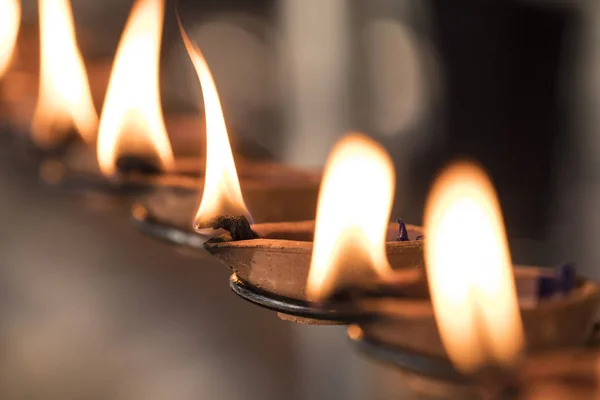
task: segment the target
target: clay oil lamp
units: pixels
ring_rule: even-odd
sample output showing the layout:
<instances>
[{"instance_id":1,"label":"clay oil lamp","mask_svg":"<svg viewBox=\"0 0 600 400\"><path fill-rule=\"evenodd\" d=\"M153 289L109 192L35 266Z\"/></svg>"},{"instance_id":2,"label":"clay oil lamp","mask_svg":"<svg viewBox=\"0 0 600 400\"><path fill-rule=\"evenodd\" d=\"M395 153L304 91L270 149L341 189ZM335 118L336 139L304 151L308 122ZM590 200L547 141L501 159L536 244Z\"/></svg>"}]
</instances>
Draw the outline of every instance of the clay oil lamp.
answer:
<instances>
[{"instance_id":1,"label":"clay oil lamp","mask_svg":"<svg viewBox=\"0 0 600 400\"><path fill-rule=\"evenodd\" d=\"M203 244L215 231L207 236L194 229L194 220L201 232L212 219L221 216L245 217L239 222L247 225L254 220L246 210L250 208L256 221L266 222L307 220L314 218L321 174L273 163L242 160L235 162L217 89L209 67L199 48L189 40L180 22L181 33L187 50L199 79L205 110L206 154L204 160L198 160L198 164L202 169L199 176L179 183L177 191L166 188L158 188L138 200L132 209L133 221L145 234L179 245L203 250ZM244 190L243 198L240 183Z\"/></svg>"},{"instance_id":2,"label":"clay oil lamp","mask_svg":"<svg viewBox=\"0 0 600 400\"><path fill-rule=\"evenodd\" d=\"M29 164L42 162L45 158L59 155L74 143L91 143L95 141L98 119L94 104L103 96L110 65L104 60L95 60L86 67L76 40L73 16L69 0L38 0L39 26L23 25L20 29L12 62L1 80L0 107L4 145L15 155ZM7 29L14 24L19 29L19 2L15 0L4 0L0 6L0 18L7 18L1 29Z\"/></svg>"},{"instance_id":3,"label":"clay oil lamp","mask_svg":"<svg viewBox=\"0 0 600 400\"><path fill-rule=\"evenodd\" d=\"M314 289L323 305L354 310L353 324L348 331L350 338L367 354L396 366L414 390L447 398L526 398L539 387L560 386L549 391L554 394L596 388L597 351L585 348L594 337L596 314L600 300L600 291L596 283L577 275L573 266L565 265L555 270L512 265L499 204L492 184L482 170L473 164L461 162L448 167L439 177L432 190L426 207L424 252L427 273L408 279L396 270L386 276L385 290L372 286L348 287L337 293L320 283ZM411 291L418 280L429 288L425 294ZM576 364L576 357L581 357L581 365ZM544 364L549 360L554 360L554 364Z\"/></svg>"},{"instance_id":4,"label":"clay oil lamp","mask_svg":"<svg viewBox=\"0 0 600 400\"><path fill-rule=\"evenodd\" d=\"M147 192L147 208L136 207L135 215L139 217L142 210L145 217L141 226L158 238L166 231L170 233L179 220L186 218L189 226L198 203L199 190L205 182L205 159L198 154L203 146L211 146L202 140L202 120L198 118L172 118L165 121L161 107L159 88L159 59L165 4L163 0L137 0L134 4L120 41L111 72L95 142L72 145L58 157L45 161L40 170L45 182L58 187L76 191L97 204L130 203L131 198ZM297 171L272 163L242 160L241 164L244 180L250 189L248 194L252 204L257 204L257 212L268 220L278 220L294 215L309 219L314 213L318 184L318 175ZM204 92L206 121L209 131L226 130L215 85L207 65L201 83L209 86ZM272 205L288 202L295 198L300 199L299 207L293 211ZM167 210L175 210L174 215L169 215L168 224L157 223ZM214 123L220 117L222 126ZM190 51L190 41L184 36Z\"/></svg>"},{"instance_id":5,"label":"clay oil lamp","mask_svg":"<svg viewBox=\"0 0 600 400\"><path fill-rule=\"evenodd\" d=\"M74 123L84 140L67 148L58 158L48 160L41 166L41 177L49 184L80 191L121 192L137 191L185 177L172 177L171 171L176 171L176 163L168 136L160 104L159 85L159 59L164 13L164 1L138 0L133 6L120 41L110 75L102 113L99 121L89 112L85 114L77 108L84 103L86 111L93 109L91 100L83 102L79 94L67 92L70 114L66 121ZM50 142L50 135L57 131L55 120L66 112L58 108L53 92L65 90L65 86L49 85L53 91L46 96L41 90L39 105L33 125L34 136L45 142ZM41 87L45 89L42 69Z\"/></svg>"},{"instance_id":6,"label":"clay oil lamp","mask_svg":"<svg viewBox=\"0 0 600 400\"><path fill-rule=\"evenodd\" d=\"M158 67L164 12L164 1L140 0L135 3L123 34L112 69L101 79L102 87L109 81L103 113L99 121L87 75L95 69L86 69L76 41L72 12L69 0L39 0L40 27L39 32L39 88L35 107L27 107L31 102L20 98L14 102L23 105L18 114L31 125L26 129L15 129L21 132L16 149L30 156L26 160L38 165L42 180L48 184L87 193L95 191L112 193L145 190L156 185L176 185L188 174L198 174L193 162L183 156L174 161L173 148L167 136L167 126L175 137L189 138L188 132L196 130L200 122L188 118L170 120L165 125L160 104ZM185 142L178 147L187 147ZM16 78L9 75L11 82ZM23 95L29 99L35 97Z\"/></svg>"},{"instance_id":7,"label":"clay oil lamp","mask_svg":"<svg viewBox=\"0 0 600 400\"><path fill-rule=\"evenodd\" d=\"M423 273L423 240L416 240L423 234L419 227L389 222L395 183L395 173L390 157L380 145L360 134L349 134L334 147L327 163L319 195L316 221L258 223L251 226L243 220L217 218L224 215L240 216L249 215L238 199L236 209L226 210L232 202L231 190L215 193L206 190L196 220L196 227L205 228L211 221L214 227L223 228L230 232L204 242L204 248L232 269L230 284L235 293L249 301L277 312L281 318L301 323L345 323L350 316L345 308L323 307L309 288L321 282L329 288L323 295L339 286L343 287L371 283L376 287L386 286L387 282L382 276L395 269L409 280ZM425 285L418 281L416 286L410 288L417 294L427 290ZM324 266L343 271L334 279ZM311 262L314 267L309 275ZM294 208L294 202L286 206Z\"/></svg>"}]
</instances>

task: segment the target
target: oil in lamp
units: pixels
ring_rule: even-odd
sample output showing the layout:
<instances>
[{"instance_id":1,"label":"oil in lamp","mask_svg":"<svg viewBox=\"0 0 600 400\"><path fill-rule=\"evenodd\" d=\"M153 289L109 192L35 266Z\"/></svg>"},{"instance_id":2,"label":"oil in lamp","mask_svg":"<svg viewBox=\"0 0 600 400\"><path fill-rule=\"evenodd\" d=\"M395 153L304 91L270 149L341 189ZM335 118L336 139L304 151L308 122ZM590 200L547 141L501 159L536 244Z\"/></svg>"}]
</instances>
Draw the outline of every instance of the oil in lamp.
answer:
<instances>
[{"instance_id":1,"label":"oil in lamp","mask_svg":"<svg viewBox=\"0 0 600 400\"><path fill-rule=\"evenodd\" d=\"M230 285L234 292L249 301L277 312L281 318L301 323L345 323L352 315L346 307L324 306L320 301L322 297L337 291L341 287L365 287L369 290L385 290L390 284L385 277L389 271L399 271L405 291L418 295L426 291L426 283L419 277L423 275L423 241L415 239L423 233L419 227L409 225L399 241L397 223L389 224L395 181L395 174L390 157L380 145L363 135L350 133L338 142L328 160L320 190L316 221L265 223L254 224L249 238L228 234L205 241L204 248L231 268L234 272L230 279ZM199 212L201 222L224 212L218 204L209 215L202 215L202 205ZM204 197L212 201L220 196L205 191ZM225 190L221 196L222 201L232 202ZM329 288L321 293L315 290L316 286ZM233 215L244 215L245 210L237 209ZM324 266L331 266L333 270L328 272ZM343 271L332 278L338 269Z\"/></svg>"},{"instance_id":2,"label":"oil in lamp","mask_svg":"<svg viewBox=\"0 0 600 400\"><path fill-rule=\"evenodd\" d=\"M426 208L424 252L429 293L425 296L407 295L401 285L394 283L396 290L355 292L355 296L345 296L347 306L356 312L347 334L361 349L374 357L395 364L414 390L447 398L500 398L508 392L526 393L537 387L572 379L595 380L589 377L595 373L590 365L597 357L596 352L584 348L593 337L594 320L600 299L600 291L596 283L576 275L570 266L560 268L557 274L548 269L512 265L499 206L493 186L483 171L474 164L462 162L448 167L439 177L432 189ZM340 302L331 296L323 297L329 288L320 284L315 289L326 305ZM577 354L581 354L582 366L572 367ZM544 360L555 360L555 364L544 365ZM330 263L325 274L334 273ZM392 281L396 271L385 279ZM346 268L355 262L348 260Z\"/></svg>"}]
</instances>

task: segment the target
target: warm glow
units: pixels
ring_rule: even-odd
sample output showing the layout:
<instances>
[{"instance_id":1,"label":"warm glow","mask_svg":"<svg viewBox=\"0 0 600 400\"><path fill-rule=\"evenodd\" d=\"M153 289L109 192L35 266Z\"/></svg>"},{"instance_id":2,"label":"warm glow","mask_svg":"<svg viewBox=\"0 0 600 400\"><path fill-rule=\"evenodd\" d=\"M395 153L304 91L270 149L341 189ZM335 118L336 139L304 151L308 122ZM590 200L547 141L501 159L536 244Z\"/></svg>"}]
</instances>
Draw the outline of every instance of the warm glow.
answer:
<instances>
[{"instance_id":1,"label":"warm glow","mask_svg":"<svg viewBox=\"0 0 600 400\"><path fill-rule=\"evenodd\" d=\"M314 300L323 300L338 286L348 281L355 281L374 271L383 275L391 270L385 251L386 236L395 187L395 174L393 164L388 154L379 144L364 136L357 134L351 134L346 136L337 143L328 159L320 191L317 212L313 252L307 286L307 295Z\"/></svg>"},{"instance_id":2,"label":"warm glow","mask_svg":"<svg viewBox=\"0 0 600 400\"><path fill-rule=\"evenodd\" d=\"M492 183L481 169L471 163L458 163L446 169L437 180L430 193L425 212L425 255L429 285L438 328L447 353L457 368L467 374L489 365L510 366L518 357L523 347L524 339L510 256L500 206Z\"/></svg>"},{"instance_id":3,"label":"warm glow","mask_svg":"<svg viewBox=\"0 0 600 400\"><path fill-rule=\"evenodd\" d=\"M201 203L196 215L195 225L200 232L206 232L205 229L209 228L208 223L215 217L222 215L238 216L243 214L252 224L252 220L247 209L242 194L219 98L215 83L209 68L200 50L188 38L180 24L182 34L184 42L198 76L202 90L204 104L206 124L206 163L204 187Z\"/></svg>"},{"instance_id":4,"label":"warm glow","mask_svg":"<svg viewBox=\"0 0 600 400\"><path fill-rule=\"evenodd\" d=\"M20 23L21 13L21 9L19 0L0 0L0 77L2 77L8 68L12 57L15 46Z\"/></svg>"},{"instance_id":5,"label":"warm glow","mask_svg":"<svg viewBox=\"0 0 600 400\"><path fill-rule=\"evenodd\" d=\"M121 38L111 74L100 122L97 151L98 161L103 174L110 176L116 173L116 161L120 155L156 156L163 170L168 170L173 167L174 159L164 122L161 106L159 90L159 61L164 12L164 0L137 0L133 7Z\"/></svg>"},{"instance_id":6,"label":"warm glow","mask_svg":"<svg viewBox=\"0 0 600 400\"><path fill-rule=\"evenodd\" d=\"M32 124L33 138L42 147L50 146L74 128L86 142L91 143L95 140L98 118L93 103L84 63L76 42L74 23L69 0L39 0L41 62L40 69L40 83L38 101Z\"/></svg>"}]
</instances>

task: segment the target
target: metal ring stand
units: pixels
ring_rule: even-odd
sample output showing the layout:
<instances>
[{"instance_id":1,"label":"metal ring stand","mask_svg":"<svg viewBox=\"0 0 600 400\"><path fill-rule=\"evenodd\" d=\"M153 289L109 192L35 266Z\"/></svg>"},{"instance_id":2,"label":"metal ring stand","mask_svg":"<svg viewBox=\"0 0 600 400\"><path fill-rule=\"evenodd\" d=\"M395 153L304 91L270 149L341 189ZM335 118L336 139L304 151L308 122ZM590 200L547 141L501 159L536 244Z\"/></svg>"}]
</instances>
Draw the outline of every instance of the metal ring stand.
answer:
<instances>
[{"instance_id":1,"label":"metal ring stand","mask_svg":"<svg viewBox=\"0 0 600 400\"><path fill-rule=\"evenodd\" d=\"M453 366L449 360L431 356L398 347L391 347L379 341L362 336L357 339L350 337L348 338L358 350L371 357L389 364L408 372L421 375L442 381L460 384L468 383L468 379L459 373ZM599 345L600 323L595 323L590 338L588 346L595 347Z\"/></svg>"},{"instance_id":2,"label":"metal ring stand","mask_svg":"<svg viewBox=\"0 0 600 400\"><path fill-rule=\"evenodd\" d=\"M427 376L441 380L463 383L467 380L457 372L448 360L432 357L405 349L391 348L382 343L366 338L353 341L359 350L377 359L388 362L406 371ZM347 321L357 322L357 315L333 309L324 309L312 303L273 294L262 290L242 280L235 273L230 276L230 287L237 295L252 303L271 310L298 317L319 320L349 322Z\"/></svg>"},{"instance_id":3,"label":"metal ring stand","mask_svg":"<svg viewBox=\"0 0 600 400\"><path fill-rule=\"evenodd\" d=\"M467 379L455 369L449 360L426 355L406 349L396 348L391 348L384 343L364 337L357 340L350 338L355 347L360 351L369 356L390 364L401 369L412 373L427 376L439 380L458 383L468 383Z\"/></svg>"},{"instance_id":4,"label":"metal ring stand","mask_svg":"<svg viewBox=\"0 0 600 400\"><path fill-rule=\"evenodd\" d=\"M147 208L141 204L137 203L133 207L138 209L141 215L134 213L132 215L132 220L135 226L143 233L153 238L177 245L189 247L199 250L204 250L203 245L206 239L192 231L186 231L180 228L159 221L153 216L149 212Z\"/></svg>"},{"instance_id":5,"label":"metal ring stand","mask_svg":"<svg viewBox=\"0 0 600 400\"><path fill-rule=\"evenodd\" d=\"M235 273L230 276L230 286L233 292L245 300L265 308L285 314L297 317L325 321L345 322L356 319L356 316L346 311L323 308L308 301L304 301L290 298L274 294L260 289L242 280Z\"/></svg>"}]
</instances>

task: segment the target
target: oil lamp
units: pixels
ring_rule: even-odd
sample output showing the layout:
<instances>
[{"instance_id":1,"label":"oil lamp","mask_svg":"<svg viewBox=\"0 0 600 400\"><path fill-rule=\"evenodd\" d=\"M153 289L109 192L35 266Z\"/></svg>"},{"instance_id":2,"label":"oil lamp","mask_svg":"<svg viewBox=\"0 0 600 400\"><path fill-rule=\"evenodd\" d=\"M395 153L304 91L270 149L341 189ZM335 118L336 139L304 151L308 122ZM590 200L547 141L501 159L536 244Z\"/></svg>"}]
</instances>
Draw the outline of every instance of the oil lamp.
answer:
<instances>
[{"instance_id":1,"label":"oil lamp","mask_svg":"<svg viewBox=\"0 0 600 400\"><path fill-rule=\"evenodd\" d=\"M204 144L201 138L202 120L180 118L165 119L162 112L159 88L159 61L165 2L161 0L137 0L132 9L117 49L99 122L90 113L74 112L81 105L76 100L77 96L67 93L70 102L58 102L53 108L65 103L71 114L67 120L82 123L74 124L85 140L69 147L58 157L47 160L41 167L41 175L45 182L63 188L75 190L95 199L99 196L120 202L124 195L152 192L148 196L148 216L165 215L164 206L155 214L154 206L166 198L167 204L196 202L199 188L204 182L203 160L197 155ZM261 186L258 196L261 202L268 198L269 192L278 193L275 182L301 178L301 173L289 175L288 170L266 163L256 166L254 162L246 161L242 163L242 174L252 187ZM62 114L49 106L37 108L42 116L51 116L40 122L34 119L34 127L41 126L47 132L56 132L51 119ZM316 184L308 181L296 192L315 199ZM217 103L207 104L206 114L209 125L213 123L214 106L220 108L214 83L212 89ZM144 225L151 234L159 235L164 231L162 224ZM265 209L266 217L273 218L284 210L280 206L279 210ZM188 210L176 208L175 220ZM64 90L70 88L54 84L52 88ZM189 137L199 138L191 144ZM139 206L135 215L140 215ZM270 175L277 175L275 181Z\"/></svg>"},{"instance_id":2,"label":"oil lamp","mask_svg":"<svg viewBox=\"0 0 600 400\"><path fill-rule=\"evenodd\" d=\"M561 379L588 379L592 373L589 358L596 359L595 351L581 357L587 367L566 369L561 360L568 362L577 354L583 353L593 334L594 320L600 299L600 291L597 284L582 277L576 277L569 266L555 274L551 270L533 267L512 266L499 205L492 184L479 167L469 163L457 163L447 168L440 176L433 187L426 207L424 252L429 293L426 297L407 296L398 284L395 292L356 295L351 302L356 314L347 334L368 354L397 366L415 390L421 392L442 391L445 398L469 398L483 394L495 398L509 390L523 393L534 388L536 384L555 383ZM555 359L558 364L539 366L548 359ZM335 301L330 297L325 303Z\"/></svg>"},{"instance_id":3,"label":"oil lamp","mask_svg":"<svg viewBox=\"0 0 600 400\"><path fill-rule=\"evenodd\" d=\"M37 33L38 29L27 26L22 27L15 53L14 60L3 81L0 105L5 118L6 140L10 139L15 150L29 159L38 160L47 156L59 154L75 142L92 143L95 139L98 119L94 106L89 81L93 81L96 86L104 84L108 64L101 62L92 63L87 70L76 41L74 23L69 0L39 0L39 38L35 38L31 33ZM18 14L12 17L10 3L17 7L19 2L5 0L0 7L10 9L1 11L3 17L11 18L11 23L19 24ZM96 101L100 95L96 92ZM3 24L3 28L11 26Z\"/></svg>"},{"instance_id":4,"label":"oil lamp","mask_svg":"<svg viewBox=\"0 0 600 400\"><path fill-rule=\"evenodd\" d=\"M159 180L162 176L158 172L173 170L174 158L164 123L158 90L158 66L163 22L164 2L140 0L134 4L120 41L110 76L102 113L99 122L89 113L78 118L72 117L66 121L74 123L84 140L84 145L71 146L59 159L49 161L41 167L42 178L49 183L75 187L113 189L128 189L147 186L146 178L152 174ZM49 116L43 123L34 118L33 131L54 131L51 119L60 117L60 112L38 106L38 112ZM82 95L75 93L69 97L69 110L91 108L91 101L81 101ZM57 108L56 94L51 93L46 102ZM44 75L42 70L41 88L44 88ZM65 92L64 86L52 92ZM44 99L42 90L40 98Z\"/></svg>"},{"instance_id":5,"label":"oil lamp","mask_svg":"<svg viewBox=\"0 0 600 400\"><path fill-rule=\"evenodd\" d=\"M111 143L111 137L122 137L121 124L132 131L124 135L131 139L125 146L126 156L114 162L124 170L139 170L143 172L157 167L151 162L136 159L140 147L162 135L157 153L164 158L171 149L164 132L158 133L157 127L164 124L158 96L158 63L164 6L163 2L139 1L134 8L128 24L128 32L123 38L112 74L105 64L93 63L86 69L76 41L74 23L69 0L39 0L39 63L40 67L37 106L32 105L36 96L23 88L32 88L29 76L37 73L30 69L38 55L28 53L36 47L29 36L21 37L16 60L17 67L10 71L3 88L2 107L11 120L9 129L13 135L7 135L15 142L17 150L25 150L29 161L41 162L40 174L47 183L69 186L114 189L119 180L106 164L106 158L119 153L117 149L106 151L100 158L104 164L101 170L95 151L99 123L94 104L103 98L108 79L111 74L111 101L106 101L111 114L100 121L102 126L108 126L108 132L103 133L103 143ZM200 125L194 118L167 119L167 127L177 137L189 138L188 132ZM173 167L183 173L196 173L198 168L189 160L181 159ZM132 178L132 186L145 184L139 175ZM144 149L144 156L153 157L155 148ZM177 143L179 148L189 147L189 142ZM115 179L109 182L102 172ZM124 100L115 99L120 95ZM117 129L110 124L118 124ZM158 159L159 168L162 160Z\"/></svg>"},{"instance_id":6,"label":"oil lamp","mask_svg":"<svg viewBox=\"0 0 600 400\"><path fill-rule=\"evenodd\" d=\"M212 227L215 218L225 216L242 217L247 225L255 219L262 222L295 221L312 218L315 211L320 174L271 163L242 161L235 164L217 89L209 67L199 48L195 46L187 36L180 21L181 33L187 50L199 79L205 109L206 155L201 178L188 180L185 185L178 184L179 191L159 189L141 198L133 207L133 221L145 234L180 245L202 248L204 241L211 237L225 232ZM247 203L252 211L252 216L248 211Z\"/></svg>"},{"instance_id":7,"label":"oil lamp","mask_svg":"<svg viewBox=\"0 0 600 400\"><path fill-rule=\"evenodd\" d=\"M391 270L398 271L405 291L420 295L427 290L425 281L419 277L423 275L423 241L415 239L423 233L419 227L410 226L406 229L409 240L398 241L398 225L389 223L395 180L395 176L391 160L383 148L372 140L360 134L346 135L335 147L327 163L319 195L316 221L260 223L251 226L257 237L247 240L233 240L232 235L225 235L206 241L203 246L208 252L221 260L234 271L229 283L234 292L247 300L278 312L279 317L301 323L345 323L351 315L345 307L325 306L320 302L322 298L343 288L367 286L368 291L384 289L392 284L385 278ZM214 198L212 192L205 195Z\"/></svg>"}]
</instances>

